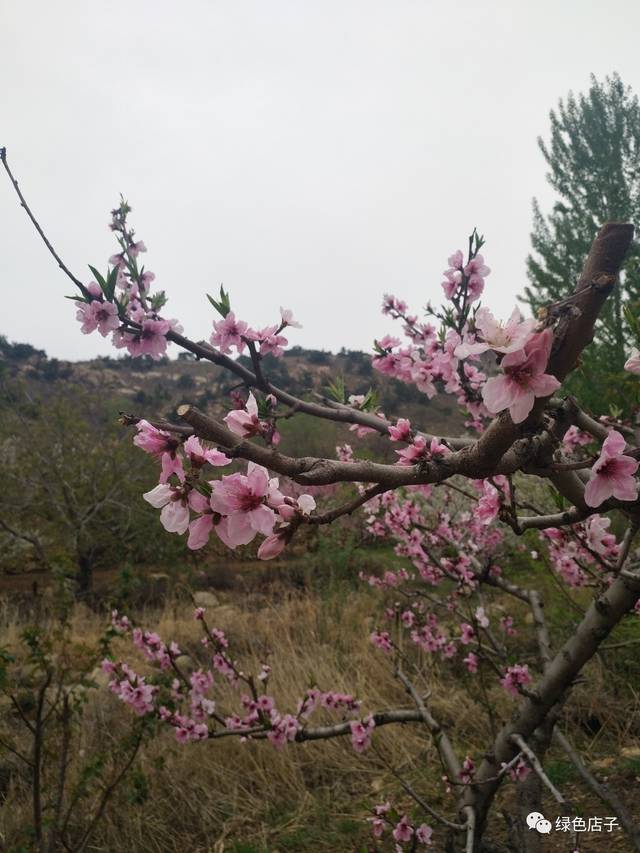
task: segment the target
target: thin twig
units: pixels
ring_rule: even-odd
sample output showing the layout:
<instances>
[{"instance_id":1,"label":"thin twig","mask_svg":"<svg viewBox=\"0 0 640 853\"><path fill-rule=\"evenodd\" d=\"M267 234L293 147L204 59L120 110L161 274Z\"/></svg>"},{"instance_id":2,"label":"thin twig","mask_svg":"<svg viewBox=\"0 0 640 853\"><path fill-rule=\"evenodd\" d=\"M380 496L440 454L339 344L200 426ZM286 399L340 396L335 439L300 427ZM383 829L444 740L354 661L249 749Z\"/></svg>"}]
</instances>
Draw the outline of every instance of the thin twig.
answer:
<instances>
[{"instance_id":1,"label":"thin twig","mask_svg":"<svg viewBox=\"0 0 640 853\"><path fill-rule=\"evenodd\" d=\"M54 258L58 265L69 278L80 290L84 296L88 296L89 292L80 280L76 278L64 263L53 247L28 205L8 164L6 154L6 147L0 148L0 159L18 196L20 203L45 244L50 253Z\"/></svg>"},{"instance_id":2,"label":"thin twig","mask_svg":"<svg viewBox=\"0 0 640 853\"><path fill-rule=\"evenodd\" d=\"M545 772L538 758L525 741L519 734L515 733L511 735L511 739L520 749L527 759L531 767L550 791L558 803L563 805L566 804L566 800L559 790L555 787Z\"/></svg>"},{"instance_id":3,"label":"thin twig","mask_svg":"<svg viewBox=\"0 0 640 853\"><path fill-rule=\"evenodd\" d=\"M562 732L557 729L554 732L554 738L560 745L576 768L581 777L593 792L605 803L610 807L618 818L633 845L635 850L640 851L640 829L633 819L632 815L616 794L605 784L599 781L588 769L580 756Z\"/></svg>"}]
</instances>

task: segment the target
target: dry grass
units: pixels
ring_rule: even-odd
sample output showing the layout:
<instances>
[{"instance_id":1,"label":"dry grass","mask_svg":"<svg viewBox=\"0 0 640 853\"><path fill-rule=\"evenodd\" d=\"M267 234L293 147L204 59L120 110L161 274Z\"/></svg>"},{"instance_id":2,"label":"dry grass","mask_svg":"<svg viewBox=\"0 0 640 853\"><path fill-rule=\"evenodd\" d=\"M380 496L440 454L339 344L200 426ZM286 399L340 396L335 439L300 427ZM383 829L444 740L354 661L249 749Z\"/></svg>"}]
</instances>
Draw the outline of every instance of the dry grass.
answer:
<instances>
[{"instance_id":1,"label":"dry grass","mask_svg":"<svg viewBox=\"0 0 640 853\"><path fill-rule=\"evenodd\" d=\"M401 769L436 808L450 813L454 802L444 794L439 761L429 735L419 725L388 726L375 733L374 748L364 755L355 754L347 738L293 745L279 751L266 742L243 743L233 739L180 746L167 730L146 747L133 774L117 793L89 849L138 853L275 853L279 851L345 851L370 849L370 837L364 820L371 805L389 797L401 804L408 804L389 768ZM281 710L292 711L307 685L352 692L365 699L364 712L411 705L392 674L388 658L371 647L368 637L378 599L366 589L355 592L346 586L340 594L325 596L311 593L265 597L249 593L229 593L227 602L207 612L211 622L227 632L235 656L247 671L273 649L271 689ZM432 710L451 730L461 753L479 753L487 742L489 730L485 713L467 694L464 672L441 671L428 660L423 660L423 685L433 690ZM93 690L90 695L76 749L82 756L115 740L131 719L127 709L105 690ZM594 664L589 690L578 687L577 708L594 710L607 719L607 728L593 749L611 753L611 739L631 736L628 703L618 715L602 666ZM160 610L138 613L137 622L155 628L166 640L174 638L188 655L204 662L199 630L185 602L172 602ZM14 785L4 810L2 833L11 851L10 839L29 818L25 785ZM72 630L80 648L97 640L104 621L87 609L75 607ZM604 814L606 810L573 789L573 774L560 757L554 770L588 814ZM23 625L6 610L3 614L3 645L16 646ZM503 690L490 690L490 699L498 718L508 715L511 705ZM119 654L139 663L129 644L120 640ZM492 837L505 834L498 809L492 825ZM613 850L626 850L618 832ZM512 801L513 788L503 793L502 804ZM231 711L223 692L220 705ZM443 835L438 836L435 847L442 850ZM585 844L582 851L603 849Z\"/></svg>"}]
</instances>

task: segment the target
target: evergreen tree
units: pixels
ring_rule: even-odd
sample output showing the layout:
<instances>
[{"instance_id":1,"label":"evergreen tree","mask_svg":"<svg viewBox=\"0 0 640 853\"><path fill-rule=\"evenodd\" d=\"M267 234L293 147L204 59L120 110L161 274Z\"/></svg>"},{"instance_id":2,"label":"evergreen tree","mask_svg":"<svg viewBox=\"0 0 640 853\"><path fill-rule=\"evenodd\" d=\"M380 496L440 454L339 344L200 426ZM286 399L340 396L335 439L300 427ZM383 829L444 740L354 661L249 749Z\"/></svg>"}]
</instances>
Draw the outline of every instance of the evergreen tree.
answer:
<instances>
[{"instance_id":1,"label":"evergreen tree","mask_svg":"<svg viewBox=\"0 0 640 853\"><path fill-rule=\"evenodd\" d=\"M640 226L640 104L630 88L615 73L601 84L592 74L589 92L559 101L557 111L550 111L551 132L549 145L539 138L538 143L549 169L547 179L559 197L548 216L543 215L536 198L533 202L532 254L526 259L530 286L526 287L524 301L528 302L534 312L545 305L562 299L570 293L592 240L600 225L608 221L626 221ZM607 302L598 325L594 342L584 353L581 368L574 373L569 388L597 414L608 412L613 385L622 382L628 384L621 373L626 351L634 341L625 318L625 309L637 316L640 303L640 247L636 239L627 258L616 294ZM624 400L627 408L637 403L634 386L629 385L629 393Z\"/></svg>"}]
</instances>

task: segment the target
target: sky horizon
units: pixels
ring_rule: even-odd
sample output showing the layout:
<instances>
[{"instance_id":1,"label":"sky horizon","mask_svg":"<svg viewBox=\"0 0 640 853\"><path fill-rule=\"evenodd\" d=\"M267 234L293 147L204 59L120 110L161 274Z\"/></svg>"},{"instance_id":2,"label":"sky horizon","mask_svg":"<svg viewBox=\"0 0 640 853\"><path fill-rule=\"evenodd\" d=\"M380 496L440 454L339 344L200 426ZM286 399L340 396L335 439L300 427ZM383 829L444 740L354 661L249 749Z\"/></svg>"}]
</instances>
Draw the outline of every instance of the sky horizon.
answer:
<instances>
[{"instance_id":1,"label":"sky horizon","mask_svg":"<svg viewBox=\"0 0 640 853\"><path fill-rule=\"evenodd\" d=\"M6 88L0 142L30 206L65 263L84 281L91 281L88 263L103 270L116 245L106 224L121 192L133 206L131 221L149 249L143 260L170 299L164 316L179 318L191 339L208 338L215 315L205 296L225 284L237 315L258 328L277 322L279 305L291 309L304 328L288 332L290 345L337 351L342 347L370 351L374 338L394 331L394 324L379 312L384 292L406 299L413 313L441 298L440 284L447 259L476 226L488 239L483 253L490 269L483 302L506 318L525 287L534 195L546 213L554 200L536 137L549 138L549 111L570 92L587 91L592 71L600 79L616 71L635 92L640 92L636 37L640 27L640 4L581 2L457 2L444 7L433 0L292 2L193 2L179 13L167 0L140 0L118 16L114 6L67 0L54 4L26 0L4 3L0 47ZM48 254L2 172L0 210L5 240L0 275L4 308L0 334L68 361L118 354L106 338L81 335L73 304L63 298L73 288Z\"/></svg>"}]
</instances>

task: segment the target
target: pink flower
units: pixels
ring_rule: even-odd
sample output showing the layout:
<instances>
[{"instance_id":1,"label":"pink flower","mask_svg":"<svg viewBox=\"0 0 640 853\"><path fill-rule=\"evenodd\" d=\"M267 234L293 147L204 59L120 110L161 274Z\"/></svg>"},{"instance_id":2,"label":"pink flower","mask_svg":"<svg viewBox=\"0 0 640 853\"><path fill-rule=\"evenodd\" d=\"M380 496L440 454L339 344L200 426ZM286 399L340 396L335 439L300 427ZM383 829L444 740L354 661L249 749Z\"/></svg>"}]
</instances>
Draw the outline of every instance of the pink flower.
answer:
<instances>
[{"instance_id":1,"label":"pink flower","mask_svg":"<svg viewBox=\"0 0 640 853\"><path fill-rule=\"evenodd\" d=\"M440 442L437 438L433 437L427 447L427 439L422 435L417 435L409 446L398 451L395 451L399 457L397 464L407 466L429 461L434 459L441 458L450 452L448 448Z\"/></svg>"},{"instance_id":2,"label":"pink flower","mask_svg":"<svg viewBox=\"0 0 640 853\"><path fill-rule=\"evenodd\" d=\"M441 285L446 299L451 299L459 287L462 280L462 275L461 271L451 269L444 272L445 278Z\"/></svg>"},{"instance_id":3,"label":"pink flower","mask_svg":"<svg viewBox=\"0 0 640 853\"><path fill-rule=\"evenodd\" d=\"M593 440L590 435L581 431L574 425L571 425L564 435L562 442L565 448L569 451L573 451L576 447L588 445Z\"/></svg>"},{"instance_id":4,"label":"pink flower","mask_svg":"<svg viewBox=\"0 0 640 853\"><path fill-rule=\"evenodd\" d=\"M134 438L133 443L149 454L156 456L160 456L164 453L174 453L178 448L180 443L179 440L166 431L157 428L145 420L140 420L136 425L138 432Z\"/></svg>"},{"instance_id":5,"label":"pink flower","mask_svg":"<svg viewBox=\"0 0 640 853\"><path fill-rule=\"evenodd\" d=\"M416 831L416 839L421 843L426 845L430 845L431 843L433 833L433 829L426 824L421 824Z\"/></svg>"},{"instance_id":6,"label":"pink flower","mask_svg":"<svg viewBox=\"0 0 640 853\"><path fill-rule=\"evenodd\" d=\"M166 352L167 344L166 334L171 328L168 321L156 319L144 319L141 323L141 330L133 334L125 343L129 352L132 356L149 355L155 360L159 360Z\"/></svg>"},{"instance_id":7,"label":"pink flower","mask_svg":"<svg viewBox=\"0 0 640 853\"><path fill-rule=\"evenodd\" d=\"M519 688L532 682L532 678L526 664L522 665L517 664L508 668L501 680L502 686L514 697L519 696Z\"/></svg>"},{"instance_id":8,"label":"pink flower","mask_svg":"<svg viewBox=\"0 0 640 853\"><path fill-rule=\"evenodd\" d=\"M210 535L213 528L213 514L209 512L204 514L190 522L189 526L189 536L187 542L187 547L191 550L199 550L207 544Z\"/></svg>"},{"instance_id":9,"label":"pink flower","mask_svg":"<svg viewBox=\"0 0 640 853\"><path fill-rule=\"evenodd\" d=\"M351 737L352 746L356 752L364 752L370 746L372 734L375 727L375 721L372 715L369 715L361 721L354 720L350 722Z\"/></svg>"},{"instance_id":10,"label":"pink flower","mask_svg":"<svg viewBox=\"0 0 640 853\"><path fill-rule=\"evenodd\" d=\"M462 343L455 349L454 354L457 358L465 358L471 355L478 355L490 349L503 353L515 352L522 349L536 324L534 319L524 320L518 308L514 309L508 321L504 324L496 320L490 310L484 307L477 310L475 317L475 325L484 341L475 343Z\"/></svg>"},{"instance_id":11,"label":"pink flower","mask_svg":"<svg viewBox=\"0 0 640 853\"><path fill-rule=\"evenodd\" d=\"M248 338L259 343L261 355L271 354L275 357L281 357L284 353L284 348L288 343L287 339L281 335L277 334L278 327L274 325L265 328L259 331L247 330L247 336Z\"/></svg>"},{"instance_id":12,"label":"pink flower","mask_svg":"<svg viewBox=\"0 0 640 853\"><path fill-rule=\"evenodd\" d=\"M149 285L155 280L156 276L152 271L144 271L140 277L140 284L143 290L148 289Z\"/></svg>"},{"instance_id":13,"label":"pink flower","mask_svg":"<svg viewBox=\"0 0 640 853\"><path fill-rule=\"evenodd\" d=\"M375 838L379 838L383 835L385 827L385 823L383 819L376 817L370 819L372 826L372 833Z\"/></svg>"},{"instance_id":14,"label":"pink flower","mask_svg":"<svg viewBox=\"0 0 640 853\"><path fill-rule=\"evenodd\" d=\"M248 329L248 323L241 321L237 321L234 312L230 311L224 319L213 323L214 331L210 338L211 343L219 348L222 353L229 353L234 345L240 354L244 351L246 344L244 337Z\"/></svg>"},{"instance_id":15,"label":"pink flower","mask_svg":"<svg viewBox=\"0 0 640 853\"><path fill-rule=\"evenodd\" d=\"M585 523L587 543L590 549L605 557L613 557L617 556L619 550L615 536L608 531L611 524L611 519L598 515L592 515Z\"/></svg>"},{"instance_id":16,"label":"pink flower","mask_svg":"<svg viewBox=\"0 0 640 853\"><path fill-rule=\"evenodd\" d=\"M406 815L404 815L395 827L392 833L394 840L399 843L403 842L410 841L414 834L414 829L409 823Z\"/></svg>"},{"instance_id":17,"label":"pink flower","mask_svg":"<svg viewBox=\"0 0 640 853\"><path fill-rule=\"evenodd\" d=\"M211 508L227 518L222 520L216 527L216 532L225 544L232 548L251 542L258 532L266 536L271 536L276 518L274 511L265 504L265 499L270 494L270 485L267 469L249 462L247 476L240 474L227 475L212 483Z\"/></svg>"},{"instance_id":18,"label":"pink flower","mask_svg":"<svg viewBox=\"0 0 640 853\"><path fill-rule=\"evenodd\" d=\"M184 444L183 448L192 466L198 468L207 463L215 467L227 466L231 461L225 454L216 449L210 449L204 448L196 436L190 436Z\"/></svg>"},{"instance_id":19,"label":"pink flower","mask_svg":"<svg viewBox=\"0 0 640 853\"><path fill-rule=\"evenodd\" d=\"M463 659L469 673L473 674L477 673L478 669L478 659L475 653L471 652Z\"/></svg>"},{"instance_id":20,"label":"pink flower","mask_svg":"<svg viewBox=\"0 0 640 853\"><path fill-rule=\"evenodd\" d=\"M510 778L514 781L523 781L528 776L531 771L531 769L525 761L521 757L515 765L508 770ZM503 769L509 766L502 762L501 768Z\"/></svg>"},{"instance_id":21,"label":"pink flower","mask_svg":"<svg viewBox=\"0 0 640 853\"><path fill-rule=\"evenodd\" d=\"M476 517L482 525L488 525L498 516L501 504L501 496L499 491L486 479L483 483L483 493L478 502L475 512Z\"/></svg>"},{"instance_id":22,"label":"pink flower","mask_svg":"<svg viewBox=\"0 0 640 853\"><path fill-rule=\"evenodd\" d=\"M624 370L636 374L640 374L640 353L637 348L633 348L627 360L624 365Z\"/></svg>"},{"instance_id":23,"label":"pink flower","mask_svg":"<svg viewBox=\"0 0 640 853\"><path fill-rule=\"evenodd\" d=\"M475 764L473 760L470 756L465 756L462 764L462 768L459 774L461 781L465 784L470 784L473 780L475 773Z\"/></svg>"},{"instance_id":24,"label":"pink flower","mask_svg":"<svg viewBox=\"0 0 640 853\"><path fill-rule=\"evenodd\" d=\"M336 447L336 453L337 459L343 462L353 462L353 450L350 444L344 444Z\"/></svg>"},{"instance_id":25,"label":"pink flower","mask_svg":"<svg viewBox=\"0 0 640 853\"><path fill-rule=\"evenodd\" d=\"M464 269L465 276L479 276L483 278L487 276L491 270L484 262L483 255L479 254L468 263Z\"/></svg>"},{"instance_id":26,"label":"pink flower","mask_svg":"<svg viewBox=\"0 0 640 853\"><path fill-rule=\"evenodd\" d=\"M88 334L97 329L103 337L119 328L120 324L117 306L113 303L95 299L89 303L75 302L78 309L76 317L81 323L81 330L84 334Z\"/></svg>"},{"instance_id":27,"label":"pink flower","mask_svg":"<svg viewBox=\"0 0 640 853\"><path fill-rule=\"evenodd\" d=\"M460 628L461 634L460 642L464 645L468 645L473 639L475 635L475 630L470 624L465 622L460 624Z\"/></svg>"},{"instance_id":28,"label":"pink flower","mask_svg":"<svg viewBox=\"0 0 640 853\"><path fill-rule=\"evenodd\" d=\"M462 250L456 250L447 260L450 268L454 270L461 270L463 266L464 258Z\"/></svg>"},{"instance_id":29,"label":"pink flower","mask_svg":"<svg viewBox=\"0 0 640 853\"><path fill-rule=\"evenodd\" d=\"M533 408L536 397L546 397L560 387L560 382L553 376L544 372L549 358L553 337L551 328L531 336L523 349L517 352L508 353L502 361L503 375L489 379L482 390L483 398L486 408L494 415L508 407L513 423L520 423L525 420Z\"/></svg>"},{"instance_id":30,"label":"pink flower","mask_svg":"<svg viewBox=\"0 0 640 853\"><path fill-rule=\"evenodd\" d=\"M612 429L602 447L601 454L591 470L589 481L585 489L584 498L587 505L593 507L599 506L602 502L611 497L624 501L636 500L638 496L638 485L634 476L639 464L637 460L623 454L625 446L625 438L618 432Z\"/></svg>"},{"instance_id":31,"label":"pink flower","mask_svg":"<svg viewBox=\"0 0 640 853\"><path fill-rule=\"evenodd\" d=\"M181 482L185 479L181 456L177 452L180 444L179 440L167 432L156 428L146 420L142 420L137 423L138 434L133 438L133 443L148 453L160 459L162 467L160 482L162 484L166 483L172 474L176 474Z\"/></svg>"},{"instance_id":32,"label":"pink flower","mask_svg":"<svg viewBox=\"0 0 640 853\"><path fill-rule=\"evenodd\" d=\"M134 243L129 246L127 251L131 257L136 258L140 252L147 252L146 244L142 241L137 241L139 242Z\"/></svg>"},{"instance_id":33,"label":"pink flower","mask_svg":"<svg viewBox=\"0 0 640 853\"><path fill-rule=\"evenodd\" d=\"M266 560L272 559L279 555L283 551L286 546L286 539L284 535L278 534L273 534L265 538L258 550L257 555L259 559Z\"/></svg>"},{"instance_id":34,"label":"pink flower","mask_svg":"<svg viewBox=\"0 0 640 853\"><path fill-rule=\"evenodd\" d=\"M389 435L391 440L396 441L409 441L411 436L411 422L407 419L401 418L397 420L396 426L389 426Z\"/></svg>"},{"instance_id":35,"label":"pink flower","mask_svg":"<svg viewBox=\"0 0 640 853\"><path fill-rule=\"evenodd\" d=\"M378 648L386 652L390 652L393 651L393 647L389 633L385 632L373 631L370 636L370 641Z\"/></svg>"},{"instance_id":36,"label":"pink flower","mask_svg":"<svg viewBox=\"0 0 640 853\"><path fill-rule=\"evenodd\" d=\"M281 323L282 326L288 326L296 328L302 328L301 324L294 320L292 310L280 307Z\"/></svg>"},{"instance_id":37,"label":"pink flower","mask_svg":"<svg viewBox=\"0 0 640 853\"><path fill-rule=\"evenodd\" d=\"M229 429L236 434L244 438L262 433L262 426L258 416L258 406L254 396L250 391L245 410L241 409L235 409L223 418Z\"/></svg>"},{"instance_id":38,"label":"pink flower","mask_svg":"<svg viewBox=\"0 0 640 853\"><path fill-rule=\"evenodd\" d=\"M312 495L306 494L302 494L297 501L297 505L300 512L305 517L310 515L310 513L316 509L316 502Z\"/></svg>"},{"instance_id":39,"label":"pink flower","mask_svg":"<svg viewBox=\"0 0 640 853\"><path fill-rule=\"evenodd\" d=\"M150 491L143 494L143 498L154 507L162 509L160 516L161 523L167 531L182 534L186 531L189 525L189 516L188 501L182 488L175 488L166 484L160 484Z\"/></svg>"},{"instance_id":40,"label":"pink flower","mask_svg":"<svg viewBox=\"0 0 640 853\"><path fill-rule=\"evenodd\" d=\"M480 626L481 627L486 628L490 625L489 620L483 607L478 607L475 612L475 618Z\"/></svg>"},{"instance_id":41,"label":"pink flower","mask_svg":"<svg viewBox=\"0 0 640 853\"><path fill-rule=\"evenodd\" d=\"M516 634L516 630L513 627L513 616L504 616L500 618L500 626L507 636L513 636Z\"/></svg>"}]
</instances>

